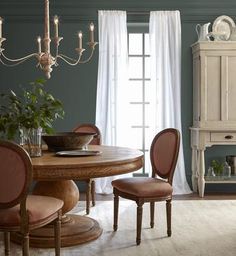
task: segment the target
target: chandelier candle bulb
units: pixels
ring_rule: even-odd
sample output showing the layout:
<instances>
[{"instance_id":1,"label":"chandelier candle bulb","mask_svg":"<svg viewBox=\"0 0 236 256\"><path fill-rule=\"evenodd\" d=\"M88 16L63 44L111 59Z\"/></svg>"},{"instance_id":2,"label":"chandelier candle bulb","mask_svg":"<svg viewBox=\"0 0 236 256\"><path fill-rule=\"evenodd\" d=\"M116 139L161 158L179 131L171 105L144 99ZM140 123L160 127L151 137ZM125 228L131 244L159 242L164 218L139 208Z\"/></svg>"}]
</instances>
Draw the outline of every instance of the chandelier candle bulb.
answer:
<instances>
[{"instance_id":1,"label":"chandelier candle bulb","mask_svg":"<svg viewBox=\"0 0 236 256\"><path fill-rule=\"evenodd\" d=\"M41 51L41 37L39 36L37 37L38 47L38 52L40 55Z\"/></svg>"},{"instance_id":2,"label":"chandelier candle bulb","mask_svg":"<svg viewBox=\"0 0 236 256\"><path fill-rule=\"evenodd\" d=\"M54 15L54 19L55 31L55 38L58 38L58 28L59 20L57 14L55 17Z\"/></svg>"},{"instance_id":3,"label":"chandelier candle bulb","mask_svg":"<svg viewBox=\"0 0 236 256\"><path fill-rule=\"evenodd\" d=\"M82 31L79 31L78 35L79 41L79 49L82 49L82 38L83 36Z\"/></svg>"},{"instance_id":4,"label":"chandelier candle bulb","mask_svg":"<svg viewBox=\"0 0 236 256\"><path fill-rule=\"evenodd\" d=\"M94 43L94 24L92 23L90 23L90 42L93 43Z\"/></svg>"},{"instance_id":5,"label":"chandelier candle bulb","mask_svg":"<svg viewBox=\"0 0 236 256\"><path fill-rule=\"evenodd\" d=\"M2 26L3 20L0 16L0 38L2 38Z\"/></svg>"}]
</instances>

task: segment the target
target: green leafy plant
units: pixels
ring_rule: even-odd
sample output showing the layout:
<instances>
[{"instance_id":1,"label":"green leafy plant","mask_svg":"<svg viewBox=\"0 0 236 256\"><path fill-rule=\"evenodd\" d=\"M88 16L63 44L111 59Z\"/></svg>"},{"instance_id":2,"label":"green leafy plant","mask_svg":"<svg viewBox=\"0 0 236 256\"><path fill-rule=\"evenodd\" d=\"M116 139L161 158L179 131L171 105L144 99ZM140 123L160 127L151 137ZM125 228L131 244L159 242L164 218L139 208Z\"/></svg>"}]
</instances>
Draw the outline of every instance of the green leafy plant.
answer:
<instances>
[{"instance_id":1,"label":"green leafy plant","mask_svg":"<svg viewBox=\"0 0 236 256\"><path fill-rule=\"evenodd\" d=\"M44 89L44 85L46 81L42 79L39 79L30 83L27 88L22 88L18 95L12 90L7 94L2 93L0 96L0 137L9 139L13 139L18 132L20 128L24 128L28 129L41 127L46 133L52 133L53 129L52 124L55 119L64 117L64 112L62 104L60 100L56 99L49 93Z\"/></svg>"},{"instance_id":2,"label":"green leafy plant","mask_svg":"<svg viewBox=\"0 0 236 256\"><path fill-rule=\"evenodd\" d=\"M223 163L220 163L220 162L216 160L212 160L211 165L213 167L214 171L214 173L218 176L222 175L223 171L223 165L224 167Z\"/></svg>"}]
</instances>

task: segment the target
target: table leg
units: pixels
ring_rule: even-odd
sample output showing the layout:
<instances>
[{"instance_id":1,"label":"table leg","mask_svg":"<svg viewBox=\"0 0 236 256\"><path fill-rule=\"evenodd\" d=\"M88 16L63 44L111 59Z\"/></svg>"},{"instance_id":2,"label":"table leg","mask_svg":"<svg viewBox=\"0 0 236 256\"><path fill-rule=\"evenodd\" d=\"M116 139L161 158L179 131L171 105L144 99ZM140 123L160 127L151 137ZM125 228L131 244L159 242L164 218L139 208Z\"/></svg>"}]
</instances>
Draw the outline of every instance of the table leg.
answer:
<instances>
[{"instance_id":1,"label":"table leg","mask_svg":"<svg viewBox=\"0 0 236 256\"><path fill-rule=\"evenodd\" d=\"M97 221L93 219L86 216L77 215L73 214L65 214L69 211L74 208L78 201L79 197L79 191L75 183L71 180L65 180L61 181L41 181L37 182L33 191L33 194L38 195L52 196L64 200L64 205L62 209L63 216L62 220L61 235L61 245L62 247L78 245L83 243L97 239L101 235L102 231ZM54 234L53 225L50 224L42 228L30 232L30 246L34 247L49 248L54 247ZM21 242L20 234L16 233L12 236L12 240L16 242Z\"/></svg>"}]
</instances>

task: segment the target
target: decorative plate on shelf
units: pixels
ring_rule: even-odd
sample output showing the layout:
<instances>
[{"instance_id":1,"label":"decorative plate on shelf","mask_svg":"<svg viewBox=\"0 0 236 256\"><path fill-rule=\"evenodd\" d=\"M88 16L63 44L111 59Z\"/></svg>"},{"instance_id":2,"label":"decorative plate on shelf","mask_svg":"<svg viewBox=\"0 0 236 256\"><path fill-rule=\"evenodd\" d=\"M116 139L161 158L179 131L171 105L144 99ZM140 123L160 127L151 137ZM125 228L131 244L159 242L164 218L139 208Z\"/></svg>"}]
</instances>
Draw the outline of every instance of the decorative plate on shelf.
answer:
<instances>
[{"instance_id":1,"label":"decorative plate on shelf","mask_svg":"<svg viewBox=\"0 0 236 256\"><path fill-rule=\"evenodd\" d=\"M235 27L235 23L233 19L228 16L224 15L217 17L214 22L212 28L212 32L219 35L219 34L224 35L225 40L229 40L231 33L232 28Z\"/></svg>"}]
</instances>

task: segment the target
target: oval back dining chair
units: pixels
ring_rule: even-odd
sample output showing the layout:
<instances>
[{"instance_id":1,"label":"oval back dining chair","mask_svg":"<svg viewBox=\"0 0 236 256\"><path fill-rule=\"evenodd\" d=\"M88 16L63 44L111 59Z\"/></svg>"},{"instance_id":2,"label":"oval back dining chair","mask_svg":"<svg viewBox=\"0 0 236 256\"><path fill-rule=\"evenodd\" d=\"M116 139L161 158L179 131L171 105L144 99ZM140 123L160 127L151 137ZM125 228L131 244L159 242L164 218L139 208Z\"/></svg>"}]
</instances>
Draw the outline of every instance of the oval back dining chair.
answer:
<instances>
[{"instance_id":1,"label":"oval back dining chair","mask_svg":"<svg viewBox=\"0 0 236 256\"><path fill-rule=\"evenodd\" d=\"M141 233L142 221L143 205L146 201L150 203L150 225L152 229L154 226L154 210L156 201L166 201L167 221L167 232L168 236L171 236L171 204L173 188L172 187L172 182L177 160L179 151L180 139L180 134L178 130L171 128L162 131L155 136L152 142L150 150L150 157L152 168L152 177L143 177L123 178L112 181L114 196L114 231L117 231L119 196L124 198L136 201L137 205L137 231L136 242L138 246L141 242Z\"/></svg>"},{"instance_id":2,"label":"oval back dining chair","mask_svg":"<svg viewBox=\"0 0 236 256\"><path fill-rule=\"evenodd\" d=\"M60 238L61 216L61 209L63 205L63 201L52 197L42 196L28 195L32 179L32 162L27 152L20 146L12 142L0 140L0 218L0 231L4 232L5 255L9 255L10 251L10 232L20 232L22 239L22 255L27 256L29 255L29 242L30 230L39 228L54 221L55 247L55 255L60 256Z\"/></svg>"},{"instance_id":3,"label":"oval back dining chair","mask_svg":"<svg viewBox=\"0 0 236 256\"><path fill-rule=\"evenodd\" d=\"M90 143L90 145L101 145L101 133L99 129L96 125L92 124L88 124L84 123L86 124L81 124L77 126L77 127L73 129L73 132L96 132L96 134ZM90 197L92 200L92 206L95 206L95 180L93 179L81 179L81 181L85 181L87 183L86 196L86 214L89 214L90 212Z\"/></svg>"}]
</instances>

